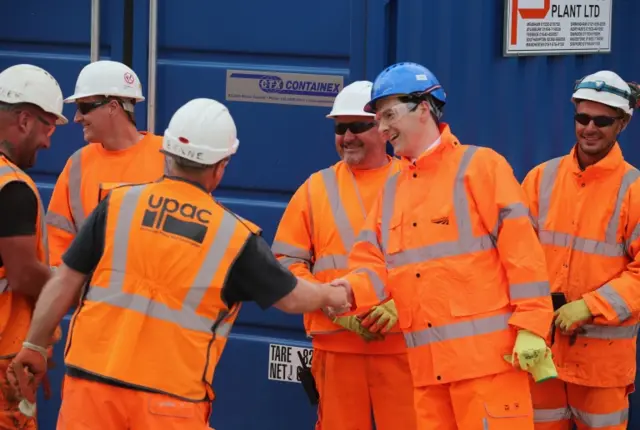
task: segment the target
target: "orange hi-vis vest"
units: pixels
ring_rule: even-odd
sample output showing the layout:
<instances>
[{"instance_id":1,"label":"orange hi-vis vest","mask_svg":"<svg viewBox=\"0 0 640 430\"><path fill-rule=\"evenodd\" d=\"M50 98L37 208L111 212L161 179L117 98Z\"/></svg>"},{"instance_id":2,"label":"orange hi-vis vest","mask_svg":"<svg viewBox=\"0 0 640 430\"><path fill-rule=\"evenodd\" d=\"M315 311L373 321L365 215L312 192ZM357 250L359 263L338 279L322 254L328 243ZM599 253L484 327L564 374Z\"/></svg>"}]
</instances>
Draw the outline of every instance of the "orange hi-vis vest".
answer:
<instances>
[{"instance_id":1,"label":"orange hi-vis vest","mask_svg":"<svg viewBox=\"0 0 640 430\"><path fill-rule=\"evenodd\" d=\"M316 282L329 282L348 273L348 254L365 220L366 214L387 179L400 170L401 164L399 160L389 157L389 163L376 169L353 171L342 161L311 175L293 196L283 216L275 236L272 250L280 262L297 276ZM307 335L311 337L314 348L338 352L380 354L406 353L406 348L397 326L380 341L366 342L357 335L332 322L322 311L304 314L304 324ZM369 191L368 200L361 191L366 186Z\"/></svg>"},{"instance_id":2,"label":"orange hi-vis vest","mask_svg":"<svg viewBox=\"0 0 640 430\"><path fill-rule=\"evenodd\" d=\"M143 138L132 147L117 151L108 151L99 143L91 143L77 150L68 160L56 183L50 201L46 218L49 241L50 262L55 268L62 262L61 257L67 249L86 218L100 201L103 188L110 188L114 184L129 184L146 183L160 179L166 171L166 159L160 151L162 147L162 137L142 131Z\"/></svg>"},{"instance_id":3,"label":"orange hi-vis vest","mask_svg":"<svg viewBox=\"0 0 640 430\"><path fill-rule=\"evenodd\" d=\"M386 285L397 306L400 326L404 334L414 383L417 387L454 382L509 371L513 367L502 358L513 351L517 329L526 329L542 337L547 337L553 314L543 252L531 223L522 190L506 160L489 148L460 145L447 124L441 123L441 144L423 154L388 181L372 210L349 257L349 267L355 269L346 276L353 288L357 307L367 307L384 299L388 293L379 286Z\"/></svg>"},{"instance_id":4,"label":"orange hi-vis vest","mask_svg":"<svg viewBox=\"0 0 640 430\"><path fill-rule=\"evenodd\" d=\"M21 350L22 344L26 337L31 321L35 300L17 291L12 291L6 277L6 269L3 265L0 269L0 359L13 357ZM23 182L29 186L36 196L38 203L38 212L36 229L37 255L38 260L44 264L48 265L47 237L43 207L37 187L30 177L5 157L0 155L0 189L11 182L18 181ZM11 210L11 208L2 208L2 210Z\"/></svg>"},{"instance_id":5,"label":"orange hi-vis vest","mask_svg":"<svg viewBox=\"0 0 640 430\"><path fill-rule=\"evenodd\" d=\"M92 275L85 295L72 320L65 353L65 365L116 382L193 401L212 400L214 396L211 386L215 369L241 304L228 308L220 296L230 269L252 233L260 233L257 227L240 219L217 203L207 192L195 185L178 179L165 178L155 183L121 187L112 190L108 202L104 253Z\"/></svg>"},{"instance_id":6,"label":"orange hi-vis vest","mask_svg":"<svg viewBox=\"0 0 640 430\"><path fill-rule=\"evenodd\" d=\"M560 379L582 385L598 387L624 387L634 382L636 370L636 340L639 326L640 292L640 171L625 161L617 142L606 157L582 171L578 164L574 147L568 155L552 159L534 168L526 177L523 183L537 227L539 238L545 251L552 292L563 292L569 302L584 298L595 318L582 327L584 333L578 332L575 344L570 345L570 337L556 333L553 349L554 358Z\"/></svg>"}]
</instances>

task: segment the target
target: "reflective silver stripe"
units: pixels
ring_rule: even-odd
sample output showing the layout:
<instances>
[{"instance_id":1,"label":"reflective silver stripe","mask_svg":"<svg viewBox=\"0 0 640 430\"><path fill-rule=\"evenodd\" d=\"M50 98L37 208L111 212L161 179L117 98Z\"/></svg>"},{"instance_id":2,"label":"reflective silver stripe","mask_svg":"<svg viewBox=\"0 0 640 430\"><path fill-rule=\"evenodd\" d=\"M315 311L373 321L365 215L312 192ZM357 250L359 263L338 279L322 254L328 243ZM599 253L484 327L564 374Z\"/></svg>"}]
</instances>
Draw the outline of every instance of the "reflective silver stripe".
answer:
<instances>
[{"instance_id":1,"label":"reflective silver stripe","mask_svg":"<svg viewBox=\"0 0 640 430\"><path fill-rule=\"evenodd\" d=\"M314 275L326 270L348 270L348 257L344 255L324 255L315 262L313 266L312 272Z\"/></svg>"},{"instance_id":2,"label":"reflective silver stripe","mask_svg":"<svg viewBox=\"0 0 640 430\"><path fill-rule=\"evenodd\" d=\"M391 228L391 220L395 206L396 190L399 173L395 173L386 183L383 189L381 221L381 228L382 250L383 254L387 254L388 252L389 237Z\"/></svg>"},{"instance_id":3,"label":"reflective silver stripe","mask_svg":"<svg viewBox=\"0 0 640 430\"><path fill-rule=\"evenodd\" d=\"M375 246L379 249L382 249L378 240L376 233L370 230L363 230L365 229L361 230L356 240L358 242L367 242Z\"/></svg>"},{"instance_id":4,"label":"reflective silver stripe","mask_svg":"<svg viewBox=\"0 0 640 430\"><path fill-rule=\"evenodd\" d=\"M560 163L563 157L557 157L547 162L543 170L539 188L539 192L537 225L539 230L543 230L549 212L552 194L556 180Z\"/></svg>"},{"instance_id":5,"label":"reflective silver stripe","mask_svg":"<svg viewBox=\"0 0 640 430\"><path fill-rule=\"evenodd\" d=\"M534 409L534 422L537 423L553 422L567 420L571 419L571 411L567 406L562 408L550 409Z\"/></svg>"},{"instance_id":6,"label":"reflective silver stripe","mask_svg":"<svg viewBox=\"0 0 640 430\"><path fill-rule=\"evenodd\" d=\"M528 282L530 283L511 284L509 288L510 292L510 296L511 300L525 299L536 298L550 295L550 286L548 282Z\"/></svg>"},{"instance_id":7,"label":"reflective silver stripe","mask_svg":"<svg viewBox=\"0 0 640 430\"><path fill-rule=\"evenodd\" d=\"M326 168L320 172L323 179L334 222L344 247L347 252L352 248L355 241L355 235L347 214L339 192L338 182L336 174L333 168Z\"/></svg>"},{"instance_id":8,"label":"reflective silver stripe","mask_svg":"<svg viewBox=\"0 0 640 430\"><path fill-rule=\"evenodd\" d=\"M17 170L11 166L7 165L2 165L4 166L0 166L0 175L4 175L13 172L17 172Z\"/></svg>"},{"instance_id":9,"label":"reflective silver stripe","mask_svg":"<svg viewBox=\"0 0 640 430\"><path fill-rule=\"evenodd\" d=\"M581 326L585 333L579 333L578 336L592 338L609 340L622 339L632 339L636 337L640 328L640 324L633 324L635 325L623 326L615 326L593 325L587 325Z\"/></svg>"},{"instance_id":10,"label":"reflective silver stripe","mask_svg":"<svg viewBox=\"0 0 640 430\"><path fill-rule=\"evenodd\" d=\"M86 300L104 303L138 312L157 319L174 323L185 329L207 333L211 333L215 320L197 314L196 311L218 270L222 258L227 249L234 231L236 219L232 215L225 211L220 225L217 230L214 241L207 250L207 254L182 304L181 309L169 308L166 304L155 301L151 298L127 292L122 290L128 257L127 255L130 235L133 226L132 221L137 208L139 199L146 185L141 185L125 189L122 203L118 213L113 241L113 252L111 274L108 288L91 286L87 295Z\"/></svg>"},{"instance_id":11,"label":"reflective silver stripe","mask_svg":"<svg viewBox=\"0 0 640 430\"><path fill-rule=\"evenodd\" d=\"M72 222L62 215L49 211L46 215L45 220L46 218L46 223L50 226L55 227L69 233L76 234L76 230L75 226Z\"/></svg>"},{"instance_id":12,"label":"reflective silver stripe","mask_svg":"<svg viewBox=\"0 0 640 430\"><path fill-rule=\"evenodd\" d=\"M546 230L541 230L538 235L541 244L545 245L563 247L569 247L573 250L589 254L611 257L621 257L626 256L625 245L620 243L608 243L591 239L587 239L575 236L565 233Z\"/></svg>"},{"instance_id":13,"label":"reflective silver stripe","mask_svg":"<svg viewBox=\"0 0 640 430\"><path fill-rule=\"evenodd\" d=\"M307 268L308 269L310 269L310 263L306 260L298 258L290 257L278 257L278 260L282 266L290 270L294 264L300 264L300 263L304 264Z\"/></svg>"},{"instance_id":14,"label":"reflective silver stripe","mask_svg":"<svg viewBox=\"0 0 640 430\"><path fill-rule=\"evenodd\" d=\"M605 300L612 307L618 318L622 322L631 317L631 312L629 308L624 300L615 290L610 284L605 284L605 285L596 290Z\"/></svg>"},{"instance_id":15,"label":"reflective silver stripe","mask_svg":"<svg viewBox=\"0 0 640 430\"><path fill-rule=\"evenodd\" d=\"M310 261L312 256L310 250L306 250L302 248L282 242L278 241L274 241L271 247L272 252L275 254L280 254L289 257L302 259Z\"/></svg>"},{"instance_id":16,"label":"reflective silver stripe","mask_svg":"<svg viewBox=\"0 0 640 430\"><path fill-rule=\"evenodd\" d=\"M377 298L381 301L386 299L387 295L385 291L385 286L383 282L377 274L377 273L372 270L368 268L359 268L355 270L354 269L353 273L363 273L367 274L369 278Z\"/></svg>"},{"instance_id":17,"label":"reflective silver stripe","mask_svg":"<svg viewBox=\"0 0 640 430\"><path fill-rule=\"evenodd\" d=\"M513 313L506 313L504 314L461 322L454 323L425 329L414 332L404 333L405 341L408 348L413 348L439 342L492 333L510 329L508 322Z\"/></svg>"},{"instance_id":18,"label":"reflective silver stripe","mask_svg":"<svg viewBox=\"0 0 640 430\"><path fill-rule=\"evenodd\" d=\"M81 159L82 149L77 151L70 157L71 163L69 170L68 181L68 186L69 204L74 223L77 231L79 231L86 218L82 202L81 184L82 182L82 172Z\"/></svg>"},{"instance_id":19,"label":"reflective silver stripe","mask_svg":"<svg viewBox=\"0 0 640 430\"><path fill-rule=\"evenodd\" d=\"M636 240L640 237L640 224L636 225L632 232L632 233L629 238L625 243L625 249L628 255L632 255L632 252L631 247Z\"/></svg>"},{"instance_id":20,"label":"reflective silver stripe","mask_svg":"<svg viewBox=\"0 0 640 430\"><path fill-rule=\"evenodd\" d=\"M219 323L215 330L215 331L216 336L225 337L223 338L228 338L232 329L233 325L233 324L229 322L224 321L220 323Z\"/></svg>"},{"instance_id":21,"label":"reflective silver stripe","mask_svg":"<svg viewBox=\"0 0 640 430\"><path fill-rule=\"evenodd\" d=\"M623 424L628 421L629 410L626 408L622 410L610 413L602 414L590 413L583 411L571 406L571 410L574 416L588 427L594 429L612 426L618 426Z\"/></svg>"},{"instance_id":22,"label":"reflective silver stripe","mask_svg":"<svg viewBox=\"0 0 640 430\"><path fill-rule=\"evenodd\" d=\"M3 293L8 287L8 281L6 278L2 278L1 280L0 278L0 293Z\"/></svg>"},{"instance_id":23,"label":"reflective silver stripe","mask_svg":"<svg viewBox=\"0 0 640 430\"><path fill-rule=\"evenodd\" d=\"M608 224L605 235L605 239L607 243L617 243L617 234L619 226L621 207L627 192L632 183L640 177L640 172L634 168L625 173L619 188L614 208L614 212Z\"/></svg>"}]
</instances>

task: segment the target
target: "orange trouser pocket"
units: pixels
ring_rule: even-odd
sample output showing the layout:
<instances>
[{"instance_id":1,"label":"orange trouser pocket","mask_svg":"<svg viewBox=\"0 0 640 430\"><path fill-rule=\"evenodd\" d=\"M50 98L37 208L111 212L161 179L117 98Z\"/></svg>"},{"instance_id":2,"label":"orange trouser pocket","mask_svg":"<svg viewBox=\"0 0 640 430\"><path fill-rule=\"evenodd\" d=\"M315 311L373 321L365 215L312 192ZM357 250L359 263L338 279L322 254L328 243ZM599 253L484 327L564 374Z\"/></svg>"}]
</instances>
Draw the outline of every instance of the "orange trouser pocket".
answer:
<instances>
[{"instance_id":1,"label":"orange trouser pocket","mask_svg":"<svg viewBox=\"0 0 640 430\"><path fill-rule=\"evenodd\" d=\"M627 428L629 408L628 396L634 389L633 385L625 387L608 388L588 387L570 383L566 383L558 379L554 379L537 384L530 380L534 406L535 430L570 430L574 422L579 430L623 430Z\"/></svg>"},{"instance_id":2,"label":"orange trouser pocket","mask_svg":"<svg viewBox=\"0 0 640 430\"><path fill-rule=\"evenodd\" d=\"M414 393L419 430L529 430L533 430L533 411L529 389L527 373L514 370L499 374L441 385L416 388Z\"/></svg>"},{"instance_id":3,"label":"orange trouser pocket","mask_svg":"<svg viewBox=\"0 0 640 430\"><path fill-rule=\"evenodd\" d=\"M117 387L103 383L65 376L62 404L58 420L58 430L119 430L123 429L136 430L158 429L167 430L209 430L208 422L211 405L207 402L189 402L178 400L170 396Z\"/></svg>"}]
</instances>

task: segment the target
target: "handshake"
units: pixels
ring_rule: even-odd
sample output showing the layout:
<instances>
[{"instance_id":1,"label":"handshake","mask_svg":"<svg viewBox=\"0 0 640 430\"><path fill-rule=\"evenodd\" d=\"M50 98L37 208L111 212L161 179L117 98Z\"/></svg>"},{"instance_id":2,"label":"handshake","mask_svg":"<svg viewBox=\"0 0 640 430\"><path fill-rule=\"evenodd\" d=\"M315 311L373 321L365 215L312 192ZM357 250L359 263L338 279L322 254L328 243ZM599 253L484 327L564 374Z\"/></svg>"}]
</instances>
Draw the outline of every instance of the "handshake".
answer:
<instances>
[{"instance_id":1,"label":"handshake","mask_svg":"<svg viewBox=\"0 0 640 430\"><path fill-rule=\"evenodd\" d=\"M344 279L339 278L334 280L327 284L330 288L328 293L327 304L322 310L334 323L344 328L357 334L366 341L379 340L384 339L384 334L390 330L397 322L397 311L393 300L386 301L382 304L375 306L370 310L362 315L346 316L339 316L352 309L353 299L353 293L349 282Z\"/></svg>"}]
</instances>

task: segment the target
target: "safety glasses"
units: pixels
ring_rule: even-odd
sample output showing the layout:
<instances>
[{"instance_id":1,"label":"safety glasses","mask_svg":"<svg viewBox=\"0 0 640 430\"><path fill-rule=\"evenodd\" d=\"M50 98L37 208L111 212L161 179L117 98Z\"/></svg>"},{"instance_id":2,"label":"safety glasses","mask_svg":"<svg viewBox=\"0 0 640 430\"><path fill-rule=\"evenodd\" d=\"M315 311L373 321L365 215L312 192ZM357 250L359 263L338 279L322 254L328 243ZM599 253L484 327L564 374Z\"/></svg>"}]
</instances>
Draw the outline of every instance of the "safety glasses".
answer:
<instances>
[{"instance_id":1,"label":"safety glasses","mask_svg":"<svg viewBox=\"0 0 640 430\"><path fill-rule=\"evenodd\" d=\"M376 119L382 124L390 125L400 120L404 116L410 112L414 111L420 103L410 102L406 103L400 103L392 106L382 111L376 113Z\"/></svg>"},{"instance_id":2,"label":"safety glasses","mask_svg":"<svg viewBox=\"0 0 640 430\"><path fill-rule=\"evenodd\" d=\"M339 123L335 123L335 134L340 135L344 135L348 130L355 134L359 134L367 131L373 128L377 124L372 121L370 122L361 122Z\"/></svg>"},{"instance_id":3,"label":"safety glasses","mask_svg":"<svg viewBox=\"0 0 640 430\"><path fill-rule=\"evenodd\" d=\"M40 115L35 116L37 117L38 121L45 125L47 129L46 133L47 137L51 137L53 133L54 133L56 129L56 125L50 123Z\"/></svg>"},{"instance_id":4,"label":"safety glasses","mask_svg":"<svg viewBox=\"0 0 640 430\"><path fill-rule=\"evenodd\" d=\"M78 112L79 112L83 115L85 115L89 113L99 107L103 106L107 104L112 100L109 99L104 99L99 101L93 102L77 102L76 105Z\"/></svg>"},{"instance_id":5,"label":"safety glasses","mask_svg":"<svg viewBox=\"0 0 640 430\"><path fill-rule=\"evenodd\" d=\"M588 126L591 121L593 121L594 125L599 128L608 127L614 124L615 120L622 119L622 117L613 117L601 115L599 116L592 116L585 113L576 113L574 116L575 121L584 126Z\"/></svg>"}]
</instances>

